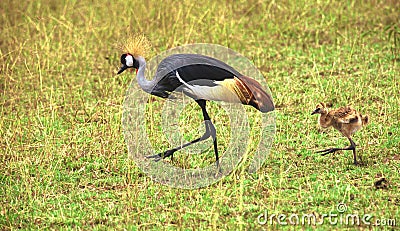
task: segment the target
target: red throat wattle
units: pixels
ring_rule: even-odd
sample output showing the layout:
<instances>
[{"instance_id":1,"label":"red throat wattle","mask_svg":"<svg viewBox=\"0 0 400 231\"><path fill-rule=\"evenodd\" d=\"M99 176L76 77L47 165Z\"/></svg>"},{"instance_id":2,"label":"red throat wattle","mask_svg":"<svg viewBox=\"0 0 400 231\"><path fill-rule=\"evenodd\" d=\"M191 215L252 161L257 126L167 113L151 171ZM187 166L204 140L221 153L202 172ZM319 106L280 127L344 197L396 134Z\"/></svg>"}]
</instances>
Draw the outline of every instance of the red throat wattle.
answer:
<instances>
[{"instance_id":1,"label":"red throat wattle","mask_svg":"<svg viewBox=\"0 0 400 231\"><path fill-rule=\"evenodd\" d=\"M134 69L136 74L137 74L138 70L139 69L134 68L132 68L129 70L132 74Z\"/></svg>"}]
</instances>

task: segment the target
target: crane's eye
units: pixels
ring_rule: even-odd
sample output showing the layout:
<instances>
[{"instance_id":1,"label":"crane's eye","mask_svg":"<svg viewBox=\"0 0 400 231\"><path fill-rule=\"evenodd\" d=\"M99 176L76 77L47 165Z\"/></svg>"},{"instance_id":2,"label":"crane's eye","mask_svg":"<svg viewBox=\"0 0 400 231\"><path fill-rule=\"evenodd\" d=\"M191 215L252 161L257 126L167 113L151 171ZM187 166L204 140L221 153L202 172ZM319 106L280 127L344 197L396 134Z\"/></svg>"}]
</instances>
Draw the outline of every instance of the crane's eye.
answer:
<instances>
[{"instance_id":1,"label":"crane's eye","mask_svg":"<svg viewBox=\"0 0 400 231\"><path fill-rule=\"evenodd\" d=\"M134 62L132 55L128 55L125 57L126 65L126 66L131 67L133 66Z\"/></svg>"}]
</instances>

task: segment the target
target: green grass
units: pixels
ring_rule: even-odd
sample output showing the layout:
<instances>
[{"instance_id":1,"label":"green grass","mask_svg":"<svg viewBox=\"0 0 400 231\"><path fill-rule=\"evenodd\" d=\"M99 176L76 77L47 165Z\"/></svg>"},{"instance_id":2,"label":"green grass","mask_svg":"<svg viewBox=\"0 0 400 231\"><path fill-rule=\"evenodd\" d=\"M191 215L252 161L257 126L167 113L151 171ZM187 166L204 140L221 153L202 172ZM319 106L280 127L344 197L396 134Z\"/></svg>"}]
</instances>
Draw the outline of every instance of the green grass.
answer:
<instances>
[{"instance_id":1,"label":"green grass","mask_svg":"<svg viewBox=\"0 0 400 231\"><path fill-rule=\"evenodd\" d=\"M336 210L336 205L342 201L348 206L347 213L370 214L376 219L396 219L397 229L400 224L400 179L399 68L400 4L395 1L378 2L274 1L270 2L256 1L176 1L169 3L154 1L119 1L111 4L85 1L15 1L3 0L0 4L0 106L0 229L134 229L265 229L377 229L383 227L338 225L300 226L259 225L256 218L266 210L270 214L312 213L318 216ZM221 181L205 188L193 190L176 189L154 182L129 159L121 125L122 107L126 91L133 77L129 74L115 75L118 69L120 52L114 45L129 32L144 32L153 43L152 56L173 47L189 43L214 43L228 47L248 57L265 76L273 95L276 106L276 135L272 150L265 164L255 174L249 174L243 165ZM332 130L324 131L317 127L317 118L309 114L321 100L335 107L350 104L371 117L371 123L355 135L359 155L364 159L365 166L353 166L351 152L341 152L325 158L313 152L328 147L348 145L347 140ZM386 187L376 188L373 183L384 177L387 181ZM177 155L179 165L188 166L186 157ZM208 161L215 157L210 153L197 160ZM177 122L194 121L189 116ZM225 123L223 117L218 123Z\"/></svg>"}]
</instances>

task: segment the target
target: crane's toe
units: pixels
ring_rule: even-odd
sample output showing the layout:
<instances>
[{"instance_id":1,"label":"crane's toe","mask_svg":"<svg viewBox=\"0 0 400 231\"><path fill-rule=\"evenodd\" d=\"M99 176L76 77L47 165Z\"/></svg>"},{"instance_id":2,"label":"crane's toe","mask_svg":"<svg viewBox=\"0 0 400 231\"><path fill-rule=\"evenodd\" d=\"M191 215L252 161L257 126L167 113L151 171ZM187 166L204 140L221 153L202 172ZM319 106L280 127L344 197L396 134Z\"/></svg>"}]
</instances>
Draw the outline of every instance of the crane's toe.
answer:
<instances>
[{"instance_id":1,"label":"crane's toe","mask_svg":"<svg viewBox=\"0 0 400 231\"><path fill-rule=\"evenodd\" d=\"M154 155L146 156L147 159L154 159L155 162L157 162L162 159L161 156L161 154L158 154Z\"/></svg>"},{"instance_id":2,"label":"crane's toe","mask_svg":"<svg viewBox=\"0 0 400 231\"><path fill-rule=\"evenodd\" d=\"M168 157L171 157L171 161L173 157L173 153L177 150L172 149L170 150L168 150L162 153L159 153L155 155L146 156L146 158L150 159L154 159L155 162L157 162Z\"/></svg>"}]
</instances>

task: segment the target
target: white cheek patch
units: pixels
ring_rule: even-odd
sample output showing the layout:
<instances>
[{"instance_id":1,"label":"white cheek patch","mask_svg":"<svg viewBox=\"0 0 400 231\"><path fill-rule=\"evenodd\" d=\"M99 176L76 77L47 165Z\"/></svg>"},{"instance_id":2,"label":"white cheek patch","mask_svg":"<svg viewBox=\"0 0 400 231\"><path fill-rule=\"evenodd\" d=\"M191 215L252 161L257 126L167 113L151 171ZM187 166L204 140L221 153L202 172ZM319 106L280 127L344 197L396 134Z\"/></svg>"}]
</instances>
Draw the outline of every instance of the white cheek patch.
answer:
<instances>
[{"instance_id":1,"label":"white cheek patch","mask_svg":"<svg viewBox=\"0 0 400 231\"><path fill-rule=\"evenodd\" d=\"M131 55L127 55L129 56L126 56L125 61L126 59L126 64L128 67L132 67L134 63L133 62L133 57Z\"/></svg>"}]
</instances>

